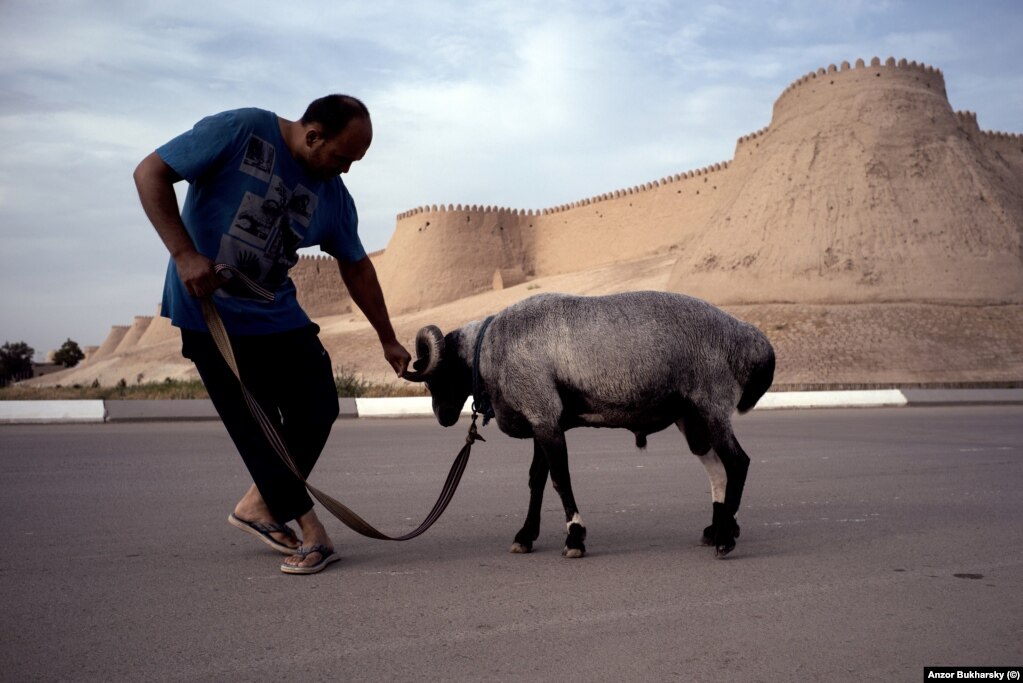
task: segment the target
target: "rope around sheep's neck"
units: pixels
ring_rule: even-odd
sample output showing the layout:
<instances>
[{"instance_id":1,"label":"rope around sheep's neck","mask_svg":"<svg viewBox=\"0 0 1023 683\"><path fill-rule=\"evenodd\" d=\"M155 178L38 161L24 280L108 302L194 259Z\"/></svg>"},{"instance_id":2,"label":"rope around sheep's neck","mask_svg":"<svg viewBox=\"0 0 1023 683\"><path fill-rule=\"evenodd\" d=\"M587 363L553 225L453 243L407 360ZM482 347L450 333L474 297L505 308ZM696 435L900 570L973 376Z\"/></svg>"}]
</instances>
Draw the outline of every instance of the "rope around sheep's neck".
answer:
<instances>
[{"instance_id":1,"label":"rope around sheep's neck","mask_svg":"<svg viewBox=\"0 0 1023 683\"><path fill-rule=\"evenodd\" d=\"M486 318L481 325L476 339L473 362L473 399L472 408L474 421L477 413L483 416L483 426L486 426L495 415L490 398L484 387L480 372L480 359L482 346L485 334L495 316L491 315Z\"/></svg>"}]
</instances>

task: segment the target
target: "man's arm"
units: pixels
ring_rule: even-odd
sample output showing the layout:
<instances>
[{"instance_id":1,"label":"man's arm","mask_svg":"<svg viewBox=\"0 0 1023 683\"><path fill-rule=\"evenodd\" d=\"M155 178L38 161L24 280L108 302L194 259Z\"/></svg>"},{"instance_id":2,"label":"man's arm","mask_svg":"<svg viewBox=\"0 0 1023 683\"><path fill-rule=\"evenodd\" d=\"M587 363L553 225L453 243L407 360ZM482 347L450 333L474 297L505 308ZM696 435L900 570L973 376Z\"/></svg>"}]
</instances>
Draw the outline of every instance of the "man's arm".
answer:
<instances>
[{"instance_id":1,"label":"man's arm","mask_svg":"<svg viewBox=\"0 0 1023 683\"><path fill-rule=\"evenodd\" d=\"M355 303L366 316L377 333L387 361L399 376L405 372L411 360L411 356L397 340L386 307L383 294L373 265L369 257L356 262L338 261L341 277Z\"/></svg>"},{"instance_id":2,"label":"man's arm","mask_svg":"<svg viewBox=\"0 0 1023 683\"><path fill-rule=\"evenodd\" d=\"M208 296L223 283L214 272L212 261L197 251L182 221L173 185L183 179L153 151L139 164L134 173L134 178L143 209L174 260L178 273L188 292L197 297Z\"/></svg>"}]
</instances>

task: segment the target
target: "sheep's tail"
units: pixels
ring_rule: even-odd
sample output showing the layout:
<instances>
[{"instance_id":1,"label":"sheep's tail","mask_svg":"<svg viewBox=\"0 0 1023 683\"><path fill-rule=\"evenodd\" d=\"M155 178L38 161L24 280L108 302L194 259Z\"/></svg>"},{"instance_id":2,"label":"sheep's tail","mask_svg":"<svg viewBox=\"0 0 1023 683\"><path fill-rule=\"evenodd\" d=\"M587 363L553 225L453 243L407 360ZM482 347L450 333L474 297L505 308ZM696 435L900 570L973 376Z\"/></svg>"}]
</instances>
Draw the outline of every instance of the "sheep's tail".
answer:
<instances>
[{"instance_id":1,"label":"sheep's tail","mask_svg":"<svg viewBox=\"0 0 1023 683\"><path fill-rule=\"evenodd\" d=\"M776 361L774 351L769 342L764 338L761 357L755 365L745 385L737 407L738 413L745 413L752 409L767 391L773 382Z\"/></svg>"}]
</instances>

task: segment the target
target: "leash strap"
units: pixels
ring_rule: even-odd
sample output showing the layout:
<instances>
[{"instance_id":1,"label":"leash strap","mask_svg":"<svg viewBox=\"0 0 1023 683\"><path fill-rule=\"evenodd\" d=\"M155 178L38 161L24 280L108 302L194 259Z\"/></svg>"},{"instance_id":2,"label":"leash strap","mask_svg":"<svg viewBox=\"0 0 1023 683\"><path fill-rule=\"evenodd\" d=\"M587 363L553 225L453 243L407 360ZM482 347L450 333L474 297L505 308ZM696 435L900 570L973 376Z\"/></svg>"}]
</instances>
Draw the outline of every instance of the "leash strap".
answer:
<instances>
[{"instance_id":1,"label":"leash strap","mask_svg":"<svg viewBox=\"0 0 1023 683\"><path fill-rule=\"evenodd\" d=\"M485 334L495 316L491 315L486 318L481 325L476 340L474 351L473 382L473 401L472 408L474 417L479 412L483 417L483 426L487 425L490 420L495 417L489 394L484 389L480 371L480 359L482 346Z\"/></svg>"},{"instance_id":2,"label":"leash strap","mask_svg":"<svg viewBox=\"0 0 1023 683\"><path fill-rule=\"evenodd\" d=\"M225 361L238 380L246 404L267 440L284 463L318 501L339 520L357 533L379 540L402 541L409 540L422 534L437 521L453 497L468 461L472 445L476 440L485 441L477 432L475 413L464 445L452 465L440 495L430 512L419 527L404 535L392 537L381 532L339 501L309 483L301 473L276 427L249 391L242 380L228 335L215 305L210 297L200 299L204 318L214 341ZM226 264L215 264L215 272L224 279L237 279L258 296L268 301L274 301L274 294L249 278L239 270Z\"/></svg>"}]
</instances>

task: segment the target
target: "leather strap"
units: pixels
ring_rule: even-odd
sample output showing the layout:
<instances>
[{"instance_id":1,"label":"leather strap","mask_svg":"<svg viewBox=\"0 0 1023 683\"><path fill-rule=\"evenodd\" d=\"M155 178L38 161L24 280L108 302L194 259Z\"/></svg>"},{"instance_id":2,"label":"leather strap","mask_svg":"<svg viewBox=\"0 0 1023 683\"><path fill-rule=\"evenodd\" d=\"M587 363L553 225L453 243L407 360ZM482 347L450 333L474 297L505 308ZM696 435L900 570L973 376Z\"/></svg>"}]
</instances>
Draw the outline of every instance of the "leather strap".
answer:
<instances>
[{"instance_id":1,"label":"leather strap","mask_svg":"<svg viewBox=\"0 0 1023 683\"><path fill-rule=\"evenodd\" d=\"M334 516L354 531L368 537L381 540L400 541L410 540L422 534L437 521L453 497L466 466L473 441L486 441L478 435L474 415L465 444L452 465L440 495L430 512L421 524L411 532L395 537L384 534L339 501L309 483L297 467L275 425L268 417L242 381L228 335L215 305L211 297L200 299L204 318L214 341L227 364L237 378L247 406L270 444L285 464L306 487L309 492ZM225 279L236 279L266 301L274 301L274 294L249 278L237 269L226 264L215 264L215 272Z\"/></svg>"}]
</instances>

